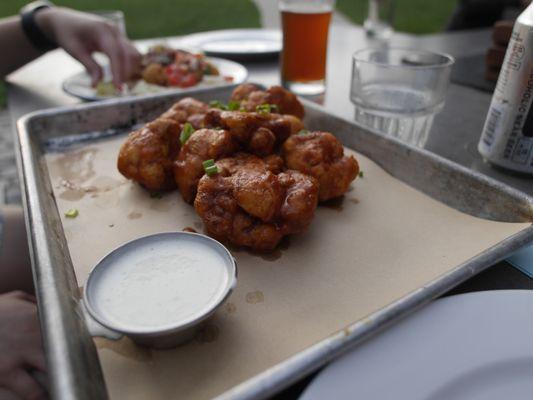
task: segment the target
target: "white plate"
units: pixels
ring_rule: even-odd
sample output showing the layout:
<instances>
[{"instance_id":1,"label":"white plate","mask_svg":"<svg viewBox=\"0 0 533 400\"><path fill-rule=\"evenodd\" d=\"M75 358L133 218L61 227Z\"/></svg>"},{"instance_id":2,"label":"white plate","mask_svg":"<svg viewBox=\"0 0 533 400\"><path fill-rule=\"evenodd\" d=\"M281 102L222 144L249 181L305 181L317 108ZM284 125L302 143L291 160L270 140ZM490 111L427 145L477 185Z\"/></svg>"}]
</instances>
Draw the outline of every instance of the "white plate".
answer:
<instances>
[{"instance_id":1,"label":"white plate","mask_svg":"<svg viewBox=\"0 0 533 400\"><path fill-rule=\"evenodd\" d=\"M516 268L517 268L525 274L532 278L533 278L533 246L527 246L514 253L508 258L505 260L508 262Z\"/></svg>"},{"instance_id":2,"label":"white plate","mask_svg":"<svg viewBox=\"0 0 533 400\"><path fill-rule=\"evenodd\" d=\"M533 399L533 291L508 290L465 294L438 300L344 356L323 370L302 395L301 400L327 399L432 400L515 400Z\"/></svg>"},{"instance_id":3,"label":"white plate","mask_svg":"<svg viewBox=\"0 0 533 400\"><path fill-rule=\"evenodd\" d=\"M282 33L278 30L252 29L236 29L234 30L224 30L204 32L185 36L180 42L181 47L188 48L203 52L209 55L231 58L245 59L272 57L278 55L282 48Z\"/></svg>"},{"instance_id":4,"label":"white plate","mask_svg":"<svg viewBox=\"0 0 533 400\"><path fill-rule=\"evenodd\" d=\"M208 87L225 86L242 83L247 79L248 73L247 69L242 65L233 61L213 57L209 57L207 60L213 63L219 70L221 77L225 76L229 76L233 78L232 82L225 82L221 79L211 80L209 76L197 85L187 88L163 87L157 86L155 91L150 93L183 93L189 90L196 89L202 87ZM63 82L62 87L64 91L70 95L77 97L81 99L90 101L106 99L111 97L105 96L99 96L91 85L90 78L84 70L68 78ZM109 66L104 66L105 79L110 80L111 75L109 70Z\"/></svg>"}]
</instances>

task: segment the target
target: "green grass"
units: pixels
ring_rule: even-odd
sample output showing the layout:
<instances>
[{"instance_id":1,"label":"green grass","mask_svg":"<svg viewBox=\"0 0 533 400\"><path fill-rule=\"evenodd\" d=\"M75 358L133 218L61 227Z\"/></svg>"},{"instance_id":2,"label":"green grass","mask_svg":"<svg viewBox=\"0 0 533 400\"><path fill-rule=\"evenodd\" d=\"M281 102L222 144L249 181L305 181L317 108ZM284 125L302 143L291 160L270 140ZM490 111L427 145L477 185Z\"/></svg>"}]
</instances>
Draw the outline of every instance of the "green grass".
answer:
<instances>
[{"instance_id":1,"label":"green grass","mask_svg":"<svg viewBox=\"0 0 533 400\"><path fill-rule=\"evenodd\" d=\"M395 5L394 28L398 31L419 34L439 32L443 30L451 14L457 3L457 0L397 0ZM368 0L337 0L337 8L355 23L362 24L367 14L367 10Z\"/></svg>"},{"instance_id":2,"label":"green grass","mask_svg":"<svg viewBox=\"0 0 533 400\"><path fill-rule=\"evenodd\" d=\"M230 28L260 27L260 18L258 10L251 0L158 0L55 0L55 4L86 11L97 10L119 9L125 12L128 35L133 39L178 35L207 30ZM0 17L16 14L27 1L23 0L0 0Z\"/></svg>"}]
</instances>

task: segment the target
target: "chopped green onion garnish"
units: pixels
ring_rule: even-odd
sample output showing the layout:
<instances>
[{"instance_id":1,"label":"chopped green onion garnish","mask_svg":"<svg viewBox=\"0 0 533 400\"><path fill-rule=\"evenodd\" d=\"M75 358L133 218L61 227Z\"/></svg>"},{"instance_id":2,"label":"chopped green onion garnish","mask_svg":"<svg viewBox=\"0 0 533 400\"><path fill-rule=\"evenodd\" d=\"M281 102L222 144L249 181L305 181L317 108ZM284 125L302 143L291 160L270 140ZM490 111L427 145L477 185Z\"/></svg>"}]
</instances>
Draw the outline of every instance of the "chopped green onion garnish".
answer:
<instances>
[{"instance_id":1,"label":"chopped green onion garnish","mask_svg":"<svg viewBox=\"0 0 533 400\"><path fill-rule=\"evenodd\" d=\"M73 218L77 217L79 213L77 209L69 209L65 214L66 217L69 218Z\"/></svg>"},{"instance_id":2,"label":"chopped green onion garnish","mask_svg":"<svg viewBox=\"0 0 533 400\"><path fill-rule=\"evenodd\" d=\"M300 135L304 135L309 134L309 131L305 129L300 130L297 134Z\"/></svg>"},{"instance_id":3,"label":"chopped green onion garnish","mask_svg":"<svg viewBox=\"0 0 533 400\"><path fill-rule=\"evenodd\" d=\"M151 198L155 198L160 199L164 196L159 192L151 192L150 195Z\"/></svg>"},{"instance_id":4,"label":"chopped green onion garnish","mask_svg":"<svg viewBox=\"0 0 533 400\"><path fill-rule=\"evenodd\" d=\"M180 141L182 145L187 141L194 132L194 129L192 125L188 122L186 122L183 126L183 128L180 134Z\"/></svg>"},{"instance_id":5,"label":"chopped green onion garnish","mask_svg":"<svg viewBox=\"0 0 533 400\"><path fill-rule=\"evenodd\" d=\"M227 110L228 108L229 107L225 104L217 100L214 100L209 103L209 106L213 108L217 108L223 110Z\"/></svg>"},{"instance_id":6,"label":"chopped green onion garnish","mask_svg":"<svg viewBox=\"0 0 533 400\"><path fill-rule=\"evenodd\" d=\"M275 108L277 111L277 106L272 104L268 104L266 103L264 104L263 104L256 106L256 112L263 114L271 113Z\"/></svg>"},{"instance_id":7,"label":"chopped green onion garnish","mask_svg":"<svg viewBox=\"0 0 533 400\"><path fill-rule=\"evenodd\" d=\"M216 165L213 165L206 168L205 169L206 174L211 177L212 176L218 173L218 169Z\"/></svg>"},{"instance_id":8,"label":"chopped green onion garnish","mask_svg":"<svg viewBox=\"0 0 533 400\"><path fill-rule=\"evenodd\" d=\"M240 103L237 101L230 101L227 106L227 109L231 111L235 111L240 109Z\"/></svg>"},{"instance_id":9,"label":"chopped green onion garnish","mask_svg":"<svg viewBox=\"0 0 533 400\"><path fill-rule=\"evenodd\" d=\"M359 176L361 178L365 177L364 176L364 172L363 171L359 171L358 177Z\"/></svg>"},{"instance_id":10,"label":"chopped green onion garnish","mask_svg":"<svg viewBox=\"0 0 533 400\"><path fill-rule=\"evenodd\" d=\"M209 167L215 165L214 160L212 159L207 160L203 161L202 165L203 165L204 170Z\"/></svg>"}]
</instances>

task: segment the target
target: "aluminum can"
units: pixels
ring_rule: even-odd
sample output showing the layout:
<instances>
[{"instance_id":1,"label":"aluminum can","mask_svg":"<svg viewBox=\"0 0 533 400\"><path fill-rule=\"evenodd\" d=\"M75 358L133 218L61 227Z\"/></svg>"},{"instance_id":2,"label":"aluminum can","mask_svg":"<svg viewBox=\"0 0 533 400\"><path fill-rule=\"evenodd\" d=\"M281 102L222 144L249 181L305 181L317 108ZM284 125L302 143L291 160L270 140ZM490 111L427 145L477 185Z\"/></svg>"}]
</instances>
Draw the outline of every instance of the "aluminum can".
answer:
<instances>
[{"instance_id":1,"label":"aluminum can","mask_svg":"<svg viewBox=\"0 0 533 400\"><path fill-rule=\"evenodd\" d=\"M478 146L478 150L485 159L491 163L510 170L533 174L533 20L533 3L519 16L514 26L512 35L507 50Z\"/></svg>"}]
</instances>

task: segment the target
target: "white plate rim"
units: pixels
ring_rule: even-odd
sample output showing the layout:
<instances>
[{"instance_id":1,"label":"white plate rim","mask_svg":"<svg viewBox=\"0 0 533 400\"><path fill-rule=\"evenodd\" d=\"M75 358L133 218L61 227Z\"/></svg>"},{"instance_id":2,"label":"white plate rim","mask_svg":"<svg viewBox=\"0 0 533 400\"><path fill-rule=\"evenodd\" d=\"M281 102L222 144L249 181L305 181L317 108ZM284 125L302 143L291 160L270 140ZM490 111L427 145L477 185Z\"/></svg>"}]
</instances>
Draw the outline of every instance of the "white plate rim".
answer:
<instances>
[{"instance_id":1,"label":"white plate rim","mask_svg":"<svg viewBox=\"0 0 533 400\"><path fill-rule=\"evenodd\" d=\"M279 54L282 49L282 32L278 29L244 28L239 29L229 29L208 31L195 33L182 37L179 41L180 46L201 51L203 43L217 37L220 39L227 37L236 36L248 37L253 36L263 36L266 40L279 42L279 47L275 50L264 50L240 52L238 51L224 51L208 52L208 53L220 55L243 56L257 56Z\"/></svg>"},{"instance_id":2,"label":"white plate rim","mask_svg":"<svg viewBox=\"0 0 533 400\"><path fill-rule=\"evenodd\" d=\"M206 86L195 85L189 88L169 88L157 93L185 93L203 87L207 87L211 88L218 87L230 86L242 83L248 79L249 73L245 66L237 62L217 57L207 57L208 60L212 62L221 69L227 69L229 74L235 79L231 82ZM76 80L89 80L88 73L84 70L74 74L63 80L61 87L64 92L74 97L87 101L92 101L105 100L115 98L136 97L146 95L144 94L138 95L116 96L99 96L95 94L89 94L85 91L90 89L86 86L82 84L83 92L76 89L81 86ZM102 68L107 69L107 64ZM148 94L155 94L153 93L145 93Z\"/></svg>"},{"instance_id":3,"label":"white plate rim","mask_svg":"<svg viewBox=\"0 0 533 400\"><path fill-rule=\"evenodd\" d=\"M474 364L493 366L493 361L515 360L518 352L533 365L533 346L530 346L533 335L533 290L497 290L462 294L440 299L362 344L323 369L303 392L300 400L314 400L328 397L339 399L352 398L355 392L360 399L374 398L383 400L408 398L412 400L442 398L443 389L457 378L453 371L460 375ZM422 338L438 341L441 345L426 353L428 344ZM512 341L495 340L510 329L513 333ZM433 354L424 366L419 365L425 354ZM403 385L397 385L405 376L410 377ZM449 370L449 375L430 375ZM442 320L442 325L432 324L432 320ZM490 352L479 352L484 347L491 348ZM433 380L433 384L428 384L428 377ZM380 353L389 350L385 357ZM453 338L451 342L439 341Z\"/></svg>"}]
</instances>

